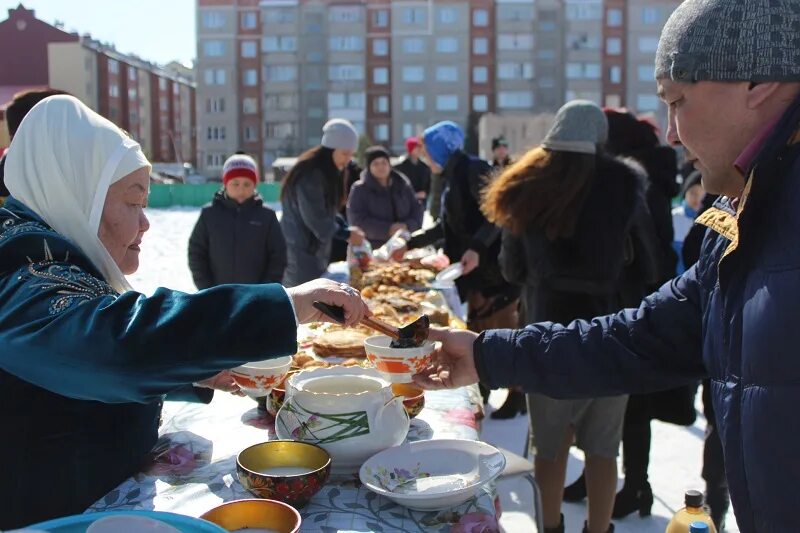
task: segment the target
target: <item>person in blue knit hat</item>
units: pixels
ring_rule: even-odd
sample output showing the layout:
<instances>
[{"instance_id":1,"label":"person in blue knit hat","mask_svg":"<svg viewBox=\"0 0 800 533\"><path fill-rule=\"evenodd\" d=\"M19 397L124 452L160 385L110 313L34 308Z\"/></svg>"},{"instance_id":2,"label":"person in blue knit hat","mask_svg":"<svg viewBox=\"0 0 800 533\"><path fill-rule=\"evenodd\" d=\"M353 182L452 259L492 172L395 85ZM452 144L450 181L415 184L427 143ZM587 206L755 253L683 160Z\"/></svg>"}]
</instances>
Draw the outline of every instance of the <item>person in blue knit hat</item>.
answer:
<instances>
[{"instance_id":1,"label":"person in blue knit hat","mask_svg":"<svg viewBox=\"0 0 800 533\"><path fill-rule=\"evenodd\" d=\"M501 242L501 230L485 218L480 208L481 191L491 175L491 166L480 158L466 154L463 150L465 135L460 126L450 121L442 121L426 129L422 135L423 153L433 172L439 174L443 183L441 216L433 228L414 233L408 243L408 248L422 247L443 240L444 251L453 263L462 263L464 270L463 275L455 281L461 298L468 306L468 325L471 330L479 332L488 328L517 327L520 288L507 282L502 275L498 260ZM510 401L520 408L513 413L524 411L524 394L511 393Z\"/></svg>"}]
</instances>

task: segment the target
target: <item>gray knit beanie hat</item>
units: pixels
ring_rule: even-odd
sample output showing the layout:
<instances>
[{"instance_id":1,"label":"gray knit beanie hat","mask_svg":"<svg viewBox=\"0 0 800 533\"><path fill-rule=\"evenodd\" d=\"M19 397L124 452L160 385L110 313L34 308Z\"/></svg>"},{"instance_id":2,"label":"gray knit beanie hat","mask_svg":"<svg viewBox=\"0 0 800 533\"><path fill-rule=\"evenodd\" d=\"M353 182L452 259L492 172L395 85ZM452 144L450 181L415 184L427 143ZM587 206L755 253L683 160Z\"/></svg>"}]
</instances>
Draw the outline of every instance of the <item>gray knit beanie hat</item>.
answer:
<instances>
[{"instance_id":1,"label":"gray knit beanie hat","mask_svg":"<svg viewBox=\"0 0 800 533\"><path fill-rule=\"evenodd\" d=\"M656 56L655 79L667 78L677 82L720 81L747 81L756 82L779 81L800 81L800 0L686 0L675 10L663 29Z\"/></svg>"},{"instance_id":2,"label":"gray knit beanie hat","mask_svg":"<svg viewBox=\"0 0 800 533\"><path fill-rule=\"evenodd\" d=\"M554 123L541 144L542 147L555 151L560 151L593 154L597 153L597 146L606 142L608 137L608 121L602 109L593 102L586 100L574 100L561 107L555 117Z\"/></svg>"},{"instance_id":3,"label":"gray knit beanie hat","mask_svg":"<svg viewBox=\"0 0 800 533\"><path fill-rule=\"evenodd\" d=\"M332 119L323 126L323 134L321 142L322 146L332 149L350 150L355 151L358 145L358 134L352 123L344 119Z\"/></svg>"}]
</instances>

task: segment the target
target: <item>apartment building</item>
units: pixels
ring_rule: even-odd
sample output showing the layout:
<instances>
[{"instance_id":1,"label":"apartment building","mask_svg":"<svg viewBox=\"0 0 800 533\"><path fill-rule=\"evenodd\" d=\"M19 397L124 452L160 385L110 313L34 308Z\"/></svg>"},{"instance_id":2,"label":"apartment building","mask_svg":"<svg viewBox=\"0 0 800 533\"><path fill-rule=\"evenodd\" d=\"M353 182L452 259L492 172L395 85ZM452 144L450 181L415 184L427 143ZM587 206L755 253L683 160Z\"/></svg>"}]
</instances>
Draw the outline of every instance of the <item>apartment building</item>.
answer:
<instances>
[{"instance_id":1,"label":"apartment building","mask_svg":"<svg viewBox=\"0 0 800 533\"><path fill-rule=\"evenodd\" d=\"M195 120L196 116L195 87L192 70L180 65L160 67L137 57L120 53L113 46L93 40L89 35L82 36L64 31L35 18L35 12L21 6L8 10L8 18L0 23L0 48L4 50L26 50L20 54L7 53L0 55L0 104L5 104L18 91L47 87L64 90L80 99L88 106L130 133L142 146L147 157L153 162L195 162Z\"/></svg>"},{"instance_id":2,"label":"apartment building","mask_svg":"<svg viewBox=\"0 0 800 533\"><path fill-rule=\"evenodd\" d=\"M516 117L555 112L567 99L587 98L601 105L622 106L663 117L664 107L654 100L652 69L645 80L643 66L653 64L653 44L678 0L197 0L198 60L198 145L200 168L208 175L220 174L225 157L240 149L258 157L264 169L280 156L294 156L319 142L322 126L330 117L348 118L371 142L382 143L400 152L405 138L417 134L434 122L447 119L466 125L471 113Z\"/></svg>"}]
</instances>

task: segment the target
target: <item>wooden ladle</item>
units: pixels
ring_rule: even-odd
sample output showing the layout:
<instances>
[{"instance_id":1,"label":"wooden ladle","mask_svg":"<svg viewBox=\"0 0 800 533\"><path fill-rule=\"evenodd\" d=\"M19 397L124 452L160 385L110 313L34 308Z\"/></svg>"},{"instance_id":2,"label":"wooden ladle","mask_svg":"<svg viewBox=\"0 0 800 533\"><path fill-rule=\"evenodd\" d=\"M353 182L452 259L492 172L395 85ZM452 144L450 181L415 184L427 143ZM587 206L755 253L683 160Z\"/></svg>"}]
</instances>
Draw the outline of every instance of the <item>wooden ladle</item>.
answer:
<instances>
[{"instance_id":1,"label":"wooden ladle","mask_svg":"<svg viewBox=\"0 0 800 533\"><path fill-rule=\"evenodd\" d=\"M413 342L413 346L421 346L427 339L430 327L430 322L429 317L425 315L421 316L409 324L399 328L390 325L374 317L365 317L359 322L368 327L386 335L399 342L408 344ZM327 316L339 323L344 323L345 319L344 308L340 306L334 306L318 301L314 301L313 306Z\"/></svg>"}]
</instances>

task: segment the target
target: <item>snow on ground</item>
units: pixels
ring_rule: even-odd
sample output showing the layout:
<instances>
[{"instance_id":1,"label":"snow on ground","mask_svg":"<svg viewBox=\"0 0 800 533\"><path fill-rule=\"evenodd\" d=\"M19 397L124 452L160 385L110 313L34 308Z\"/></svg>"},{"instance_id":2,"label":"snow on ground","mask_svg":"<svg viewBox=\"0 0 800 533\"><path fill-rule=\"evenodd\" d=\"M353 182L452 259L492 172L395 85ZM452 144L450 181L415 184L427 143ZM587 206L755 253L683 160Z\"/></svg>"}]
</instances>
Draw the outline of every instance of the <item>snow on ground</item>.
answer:
<instances>
[{"instance_id":1,"label":"snow on ground","mask_svg":"<svg viewBox=\"0 0 800 533\"><path fill-rule=\"evenodd\" d=\"M683 506L683 492L688 489L705 489L700 475L702 463L702 450L705 421L700 413L696 425L686 428L653 421L650 479L655 497L652 516L641 520L636 513L616 522L616 533L662 533L673 513ZM138 273L128 278L136 290L150 294L159 286L189 292L195 291L187 263L187 248L188 240L199 213L199 208L173 208L169 209L148 209L147 214L151 223L151 229L144 237ZM504 513L501 522L508 533L533 531L533 523L529 517L532 512L532 495L529 485L519 478L500 482L499 487ZM482 439L519 454L523 452L528 418L521 416L509 421L494 421L487 417L482 426ZM585 504L565 504L563 508L567 533L581 532L586 511ZM579 452L574 450L569 464L568 483L577 478L582 468L582 458ZM501 406L505 396L505 391L495 391L490 398L490 405L494 408ZM738 532L732 514L728 521L728 532Z\"/></svg>"}]
</instances>

